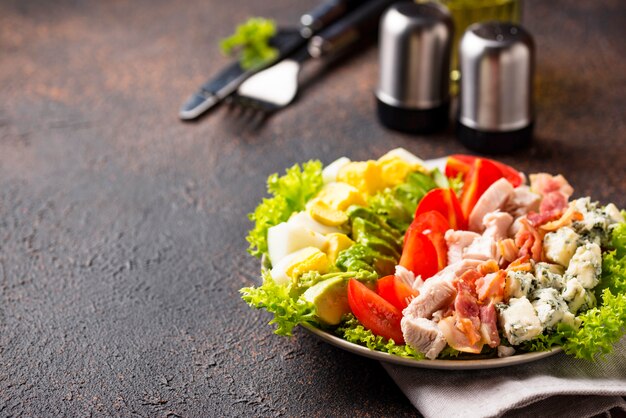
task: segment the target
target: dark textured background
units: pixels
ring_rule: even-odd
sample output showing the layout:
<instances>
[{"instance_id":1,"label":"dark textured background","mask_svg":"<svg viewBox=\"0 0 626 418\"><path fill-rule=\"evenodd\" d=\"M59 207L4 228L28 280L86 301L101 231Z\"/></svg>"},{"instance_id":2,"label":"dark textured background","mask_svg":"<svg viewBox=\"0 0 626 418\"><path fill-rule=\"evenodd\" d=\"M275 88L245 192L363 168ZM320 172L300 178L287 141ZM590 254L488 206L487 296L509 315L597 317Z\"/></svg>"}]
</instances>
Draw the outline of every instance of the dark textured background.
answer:
<instances>
[{"instance_id":1,"label":"dark textured background","mask_svg":"<svg viewBox=\"0 0 626 418\"><path fill-rule=\"evenodd\" d=\"M370 49L319 78L295 104L255 130L239 113L222 108L198 124L179 123L176 112L183 98L228 61L219 56L217 41L250 15L272 16L282 23L294 22L314 1L186 0L46 1L2 0L0 12L0 415L234 416L239 415L398 416L416 413L377 363L335 349L298 330L292 339L276 337L266 325L269 316L247 309L236 290L257 280L259 263L245 253L246 216L264 195L264 177L295 162L318 157L326 163L344 154L359 160L377 156L400 145L427 159L462 150L450 133L420 139L385 131L375 121L372 94L377 73L376 52ZM528 171L545 169L565 174L578 193L626 206L625 44L626 8L621 0L584 2L535 0L526 3L525 21L538 43L537 116L537 147L504 160Z\"/></svg>"}]
</instances>

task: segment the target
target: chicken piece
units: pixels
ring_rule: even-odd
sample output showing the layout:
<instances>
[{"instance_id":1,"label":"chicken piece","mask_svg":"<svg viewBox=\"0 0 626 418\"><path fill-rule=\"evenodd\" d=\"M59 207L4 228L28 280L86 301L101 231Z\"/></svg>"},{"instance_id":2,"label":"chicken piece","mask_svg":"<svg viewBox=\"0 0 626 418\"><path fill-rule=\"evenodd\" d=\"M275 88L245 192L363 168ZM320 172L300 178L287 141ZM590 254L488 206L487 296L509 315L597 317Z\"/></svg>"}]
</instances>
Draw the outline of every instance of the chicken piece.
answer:
<instances>
[{"instance_id":1,"label":"chicken piece","mask_svg":"<svg viewBox=\"0 0 626 418\"><path fill-rule=\"evenodd\" d=\"M481 322L480 331L483 341L493 348L497 347L500 343L499 333L497 326L497 316L495 308L495 303L493 300L488 304L480 307L480 320Z\"/></svg>"},{"instance_id":2,"label":"chicken piece","mask_svg":"<svg viewBox=\"0 0 626 418\"><path fill-rule=\"evenodd\" d=\"M521 217L515 218L508 231L508 236L513 237L515 237L522 227L522 219L526 219L526 215Z\"/></svg>"},{"instance_id":3,"label":"chicken piece","mask_svg":"<svg viewBox=\"0 0 626 418\"><path fill-rule=\"evenodd\" d=\"M447 343L443 334L435 322L424 318L417 318L403 317L401 321L401 327L406 344L425 355L429 359L434 360L445 347Z\"/></svg>"},{"instance_id":4,"label":"chicken piece","mask_svg":"<svg viewBox=\"0 0 626 418\"><path fill-rule=\"evenodd\" d=\"M420 290L420 294L412 300L403 312L403 316L413 318L431 318L433 313L449 305L453 302L457 292L451 282L443 279L435 280L431 278L424 283Z\"/></svg>"},{"instance_id":5,"label":"chicken piece","mask_svg":"<svg viewBox=\"0 0 626 418\"><path fill-rule=\"evenodd\" d=\"M432 284L439 280L443 280L445 281L452 282L455 278L459 277L467 271L472 269L476 269L483 263L478 260L465 259L455 263L450 264L440 271L433 276L425 282L426 284L430 283Z\"/></svg>"},{"instance_id":6,"label":"chicken piece","mask_svg":"<svg viewBox=\"0 0 626 418\"><path fill-rule=\"evenodd\" d=\"M539 210L541 198L539 194L532 192L528 186L524 185L516 187L505 204L503 210L516 217L522 216L530 212L535 212Z\"/></svg>"},{"instance_id":7,"label":"chicken piece","mask_svg":"<svg viewBox=\"0 0 626 418\"><path fill-rule=\"evenodd\" d=\"M502 178L492 184L481 196L472 210L469 216L469 230L480 233L484 230L483 219L486 214L503 208L504 205L513 193L515 188L506 179Z\"/></svg>"},{"instance_id":8,"label":"chicken piece","mask_svg":"<svg viewBox=\"0 0 626 418\"><path fill-rule=\"evenodd\" d=\"M445 238L448 250L447 256L449 264L457 263L463 259L463 250L470 245L475 239L480 237L479 234L469 231L458 231L450 229L445 234Z\"/></svg>"},{"instance_id":9,"label":"chicken piece","mask_svg":"<svg viewBox=\"0 0 626 418\"><path fill-rule=\"evenodd\" d=\"M491 259L495 259L496 255L496 244L493 238L489 236L478 236L463 252L463 259L467 259L478 260L486 261Z\"/></svg>"},{"instance_id":10,"label":"chicken piece","mask_svg":"<svg viewBox=\"0 0 626 418\"><path fill-rule=\"evenodd\" d=\"M508 238L508 231L514 220L513 216L508 213L496 211L497 212L491 212L486 214L483 219L483 224L485 228L483 236L490 236L493 240L498 241Z\"/></svg>"}]
</instances>

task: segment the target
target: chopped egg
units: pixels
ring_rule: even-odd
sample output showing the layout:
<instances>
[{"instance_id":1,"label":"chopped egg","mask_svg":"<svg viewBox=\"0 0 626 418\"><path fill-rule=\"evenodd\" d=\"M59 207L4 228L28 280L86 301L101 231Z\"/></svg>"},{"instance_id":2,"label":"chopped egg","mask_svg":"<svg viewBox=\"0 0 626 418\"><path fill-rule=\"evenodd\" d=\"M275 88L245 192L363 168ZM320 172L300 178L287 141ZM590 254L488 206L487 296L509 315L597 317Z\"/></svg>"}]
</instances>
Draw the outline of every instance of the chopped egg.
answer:
<instances>
[{"instance_id":1,"label":"chopped egg","mask_svg":"<svg viewBox=\"0 0 626 418\"><path fill-rule=\"evenodd\" d=\"M314 270L323 274L327 272L330 266L329 260L326 254L314 247L305 247L284 257L273 267L270 273L273 279L277 284L286 285L293 279L298 277L304 273Z\"/></svg>"},{"instance_id":2,"label":"chopped egg","mask_svg":"<svg viewBox=\"0 0 626 418\"><path fill-rule=\"evenodd\" d=\"M342 157L327 165L322 171L322 177L325 184L331 183L337 181L337 175L340 169L352 161L346 157Z\"/></svg>"},{"instance_id":3,"label":"chopped egg","mask_svg":"<svg viewBox=\"0 0 626 418\"><path fill-rule=\"evenodd\" d=\"M418 167L424 167L425 162L414 154L403 148L399 147L391 150L381 157L380 156L379 161L389 158L399 158L410 164L418 169Z\"/></svg>"},{"instance_id":4,"label":"chopped egg","mask_svg":"<svg viewBox=\"0 0 626 418\"><path fill-rule=\"evenodd\" d=\"M348 184L341 182L334 183L331 183L323 187L314 200L322 201L332 208L339 210L346 210L351 205L355 204L365 206L366 202L362 194L354 187Z\"/></svg>"},{"instance_id":5,"label":"chopped egg","mask_svg":"<svg viewBox=\"0 0 626 418\"><path fill-rule=\"evenodd\" d=\"M334 226L329 226L319 222L310 215L308 211L303 211L292 215L289 219L288 223L302 227L324 235L332 233L343 232L342 229Z\"/></svg>"},{"instance_id":6,"label":"chopped egg","mask_svg":"<svg viewBox=\"0 0 626 418\"><path fill-rule=\"evenodd\" d=\"M370 195L375 193L385 187L385 183L382 179L382 170L380 165L376 161L370 160L369 161L357 162L351 162L340 169L337 176L337 180L353 186L360 191Z\"/></svg>"},{"instance_id":7,"label":"chopped egg","mask_svg":"<svg viewBox=\"0 0 626 418\"><path fill-rule=\"evenodd\" d=\"M287 255L306 247L314 247L323 250L327 244L327 239L322 235L309 229L287 222L283 222L268 229L268 251L271 263L275 265Z\"/></svg>"},{"instance_id":8,"label":"chopped egg","mask_svg":"<svg viewBox=\"0 0 626 418\"><path fill-rule=\"evenodd\" d=\"M312 219L317 222L327 226L339 226L344 224L348 221L348 217L345 212L331 207L326 203L320 200L316 200L308 207L308 211Z\"/></svg>"},{"instance_id":9,"label":"chopped egg","mask_svg":"<svg viewBox=\"0 0 626 418\"><path fill-rule=\"evenodd\" d=\"M340 233L329 234L326 238L328 239L327 254L330 261L334 264L340 252L350 247L354 244L354 241L344 234Z\"/></svg>"}]
</instances>

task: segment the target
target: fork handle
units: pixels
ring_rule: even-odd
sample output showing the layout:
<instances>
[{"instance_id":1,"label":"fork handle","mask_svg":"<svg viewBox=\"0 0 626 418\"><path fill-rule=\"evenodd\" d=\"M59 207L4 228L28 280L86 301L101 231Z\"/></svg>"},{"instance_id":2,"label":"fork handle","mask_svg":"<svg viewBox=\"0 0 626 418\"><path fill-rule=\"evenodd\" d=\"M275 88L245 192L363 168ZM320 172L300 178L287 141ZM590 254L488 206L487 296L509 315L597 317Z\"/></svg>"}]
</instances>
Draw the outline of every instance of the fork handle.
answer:
<instances>
[{"instance_id":1,"label":"fork handle","mask_svg":"<svg viewBox=\"0 0 626 418\"><path fill-rule=\"evenodd\" d=\"M302 26L301 33L303 37L308 38L314 34L345 15L371 0L330 0L321 4L311 11L301 16L300 21Z\"/></svg>"},{"instance_id":2,"label":"fork handle","mask_svg":"<svg viewBox=\"0 0 626 418\"><path fill-rule=\"evenodd\" d=\"M370 0L360 7L336 23L331 25L313 37L309 42L308 47L308 51L311 56L316 58L340 51L353 44L360 39L373 34L376 34L380 18L385 10L392 4L399 0Z\"/></svg>"}]
</instances>

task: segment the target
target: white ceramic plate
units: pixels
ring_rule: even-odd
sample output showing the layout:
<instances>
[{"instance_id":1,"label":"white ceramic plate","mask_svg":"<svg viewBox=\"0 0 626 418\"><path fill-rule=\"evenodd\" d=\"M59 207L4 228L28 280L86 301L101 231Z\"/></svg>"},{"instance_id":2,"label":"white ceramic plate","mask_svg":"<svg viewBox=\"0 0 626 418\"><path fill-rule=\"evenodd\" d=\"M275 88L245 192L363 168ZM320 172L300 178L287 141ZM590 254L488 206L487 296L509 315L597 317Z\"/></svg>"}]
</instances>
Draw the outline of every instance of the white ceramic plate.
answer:
<instances>
[{"instance_id":1,"label":"white ceramic plate","mask_svg":"<svg viewBox=\"0 0 626 418\"><path fill-rule=\"evenodd\" d=\"M554 348L550 351L526 353L503 358L474 359L462 360L419 360L408 358L368 349L367 347L355 344L342 339L332 334L314 327L313 325L303 324L304 328L322 340L337 347L358 355L393 364L412 367L434 369L460 370L481 369L496 368L522 364L542 359L553 355L562 351L560 347Z\"/></svg>"}]
</instances>

